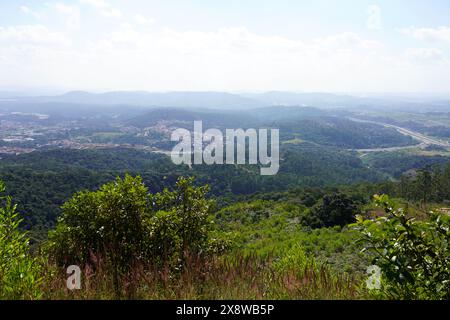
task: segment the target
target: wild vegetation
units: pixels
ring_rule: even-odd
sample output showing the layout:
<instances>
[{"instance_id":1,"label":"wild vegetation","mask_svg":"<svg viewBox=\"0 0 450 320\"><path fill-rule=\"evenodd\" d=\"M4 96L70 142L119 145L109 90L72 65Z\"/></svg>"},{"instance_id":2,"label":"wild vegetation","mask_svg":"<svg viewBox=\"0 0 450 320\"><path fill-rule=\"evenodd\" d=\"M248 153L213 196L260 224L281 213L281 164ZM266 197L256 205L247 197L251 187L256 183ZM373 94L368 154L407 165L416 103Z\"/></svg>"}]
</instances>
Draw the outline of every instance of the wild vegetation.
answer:
<instances>
[{"instance_id":1,"label":"wild vegetation","mask_svg":"<svg viewBox=\"0 0 450 320\"><path fill-rule=\"evenodd\" d=\"M358 227L362 232L363 236L361 240L366 244L364 249L375 252L373 263L381 269L381 285L379 293L393 299L450 299L450 270L449 266L450 258L450 220L449 216L432 213L426 221L419 221L409 216L409 212L403 208L398 208L386 195L375 196L376 204L384 209L386 216L371 220L358 219Z\"/></svg>"},{"instance_id":2,"label":"wild vegetation","mask_svg":"<svg viewBox=\"0 0 450 320\"><path fill-rule=\"evenodd\" d=\"M0 299L31 299L40 298L42 294L40 287L42 279L42 270L39 257L33 257L29 250L28 239L25 233L19 229L20 222L22 221L19 215L16 211L16 206L12 201L11 197L4 195L5 187L2 181L0 181L0 199L1 203L0 210Z\"/></svg>"},{"instance_id":3,"label":"wild vegetation","mask_svg":"<svg viewBox=\"0 0 450 320\"><path fill-rule=\"evenodd\" d=\"M379 298L386 299L448 299L449 252L448 247L450 219L437 213L416 221L393 206L398 204L385 197L377 197L373 204L357 196L334 192L321 198L320 191L312 189L301 195L291 192L272 196L285 201L265 200L270 194L262 194L260 199L237 203L220 209L207 195L208 187L195 185L192 178L179 178L172 188L153 193L148 190L140 177L126 176L101 186L98 190L78 192L62 206L62 214L47 239L31 252L26 234L19 227L20 220L10 197L5 197L1 212L0 265L1 295L2 299L202 299L353 299ZM82 271L82 289L71 291L66 288L66 267L73 264L80 266ZM369 290L365 285L367 267L374 263L382 269L382 286L376 290ZM367 209L383 204L386 214L374 220L367 218ZM365 209L366 220L355 215ZM364 247L375 252L360 253Z\"/></svg>"}]
</instances>

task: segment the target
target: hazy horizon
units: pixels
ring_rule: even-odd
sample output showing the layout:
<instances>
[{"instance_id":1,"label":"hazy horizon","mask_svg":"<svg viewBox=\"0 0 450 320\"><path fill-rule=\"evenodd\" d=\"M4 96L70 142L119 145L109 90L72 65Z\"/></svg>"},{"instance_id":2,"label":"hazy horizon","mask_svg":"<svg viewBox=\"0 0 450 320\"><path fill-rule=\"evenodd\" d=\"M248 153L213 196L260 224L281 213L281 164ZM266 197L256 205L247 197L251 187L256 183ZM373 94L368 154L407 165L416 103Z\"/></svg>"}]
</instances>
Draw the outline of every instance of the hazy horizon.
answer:
<instances>
[{"instance_id":1,"label":"hazy horizon","mask_svg":"<svg viewBox=\"0 0 450 320\"><path fill-rule=\"evenodd\" d=\"M68 89L54 88L6 88L0 87L0 97L31 97L46 96L53 97L65 95L72 93L104 94L117 92L124 93L138 93L159 94L182 93L224 93L242 96L251 95L259 95L271 93L294 94L325 94L356 97L379 98L390 98L394 99L401 98L409 98L413 99L428 98L446 98L450 99L450 91L446 92L402 92L398 91L388 92L346 92L320 91L307 91L267 90L258 90L246 91L238 90L234 91L216 90L164 90L156 91L148 90L130 89L124 90L119 88L106 90L102 90L76 89L72 88Z\"/></svg>"}]
</instances>

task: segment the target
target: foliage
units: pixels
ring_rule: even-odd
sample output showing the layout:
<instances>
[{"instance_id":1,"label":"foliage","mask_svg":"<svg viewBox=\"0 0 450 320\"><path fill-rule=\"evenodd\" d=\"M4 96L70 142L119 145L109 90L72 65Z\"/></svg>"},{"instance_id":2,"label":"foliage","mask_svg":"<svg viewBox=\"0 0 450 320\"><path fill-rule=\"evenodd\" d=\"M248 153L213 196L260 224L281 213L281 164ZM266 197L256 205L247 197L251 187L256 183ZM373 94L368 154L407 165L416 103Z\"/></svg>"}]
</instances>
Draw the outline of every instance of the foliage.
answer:
<instances>
[{"instance_id":1,"label":"foliage","mask_svg":"<svg viewBox=\"0 0 450 320\"><path fill-rule=\"evenodd\" d=\"M359 254L362 246L356 242L358 234L354 230L339 227L314 229L306 228L301 223L302 217L309 215L311 211L303 205L296 202L295 198L291 199L289 194L281 196L275 200L256 200L244 202L239 202L221 209L216 215L216 221L219 229L231 234L233 244L231 252L262 257L271 257L285 261L287 256L300 258L303 251L307 256L328 267L335 273L347 273L357 278L363 275L370 261L365 257ZM297 198L304 198L296 192L291 194ZM301 262L297 265L300 269Z\"/></svg>"},{"instance_id":2,"label":"foliage","mask_svg":"<svg viewBox=\"0 0 450 320\"><path fill-rule=\"evenodd\" d=\"M0 299L35 299L40 297L41 272L40 265L37 259L31 256L29 251L28 240L25 233L20 230L19 226L22 220L16 210L16 205L13 204L11 197L2 195L5 191L5 185L0 180L0 200L3 204L0 208Z\"/></svg>"},{"instance_id":3,"label":"foliage","mask_svg":"<svg viewBox=\"0 0 450 320\"><path fill-rule=\"evenodd\" d=\"M140 259L142 250L143 228L142 223L147 207L147 190L139 178L133 178L127 175L123 180L119 178L114 182L104 185L96 192L83 191L76 194L67 202L62 207L63 214L59 220L57 228L49 237L49 244L55 254L55 258L60 264L65 265L70 261L74 263L83 264L91 262L91 255L101 254L106 256L112 264L123 270L132 264L134 259Z\"/></svg>"},{"instance_id":4,"label":"foliage","mask_svg":"<svg viewBox=\"0 0 450 320\"><path fill-rule=\"evenodd\" d=\"M377 152L371 153L364 159L370 167L386 174L394 178L398 179L405 173L411 170L417 170L432 166L448 164L450 157L439 155L422 155L411 153L407 151L400 151L396 152Z\"/></svg>"},{"instance_id":5,"label":"foliage","mask_svg":"<svg viewBox=\"0 0 450 320\"><path fill-rule=\"evenodd\" d=\"M399 186L398 194L405 199L419 201L425 206L431 202L442 202L450 200L450 164L449 165L432 168L428 167L417 171L414 175L402 177Z\"/></svg>"},{"instance_id":6,"label":"foliage","mask_svg":"<svg viewBox=\"0 0 450 320\"><path fill-rule=\"evenodd\" d=\"M220 243L210 238L212 224L208 218L213 203L206 199L207 187L193 187L193 179L179 178L174 191L165 190L161 193L150 195L141 178L126 175L124 179L118 178L114 182L104 185L96 192L83 191L76 194L61 207L63 212L54 231L50 231L47 249L58 265L63 266L74 264L95 266L101 258L114 275L115 291L119 292L120 279L135 265L144 265L150 262L170 268L183 267L186 255L210 254L215 251L215 246Z\"/></svg>"},{"instance_id":7,"label":"foliage","mask_svg":"<svg viewBox=\"0 0 450 320\"><path fill-rule=\"evenodd\" d=\"M342 117L330 116L318 116L307 119L296 119L277 121L274 126L279 128L283 135L282 138L288 139L298 138L316 143L324 146L333 147L338 147L344 149L360 149L377 148L412 145L417 143L410 137L401 134L394 129L384 127L380 125L353 121Z\"/></svg>"},{"instance_id":8,"label":"foliage","mask_svg":"<svg viewBox=\"0 0 450 320\"><path fill-rule=\"evenodd\" d=\"M281 256L274 264L274 268L279 272L285 270L307 270L308 268L317 269L317 264L316 260L312 257L307 255L304 249L299 244L295 244L295 245L285 250Z\"/></svg>"},{"instance_id":9,"label":"foliage","mask_svg":"<svg viewBox=\"0 0 450 320\"><path fill-rule=\"evenodd\" d=\"M41 229L45 231L54 227L61 212L60 208L63 203L69 200L74 193L81 190L95 190L117 176L123 177L126 173L133 175L140 175L151 192L161 192L164 188L172 186L180 176L195 176L197 185L209 184L211 188L211 194L219 198L235 199L240 196L253 194L285 191L297 187L323 187L367 181L375 182L381 180L381 175L365 166L356 154L349 151L337 150L307 144L293 147L282 147L280 156L282 160L280 171L276 176L260 176L258 168L253 166L194 165L191 169L186 166L175 166L168 157L161 154L123 148L100 150L72 150L68 149L40 151L17 156L7 155L0 162L0 177L7 183L10 193L19 204L18 211L23 215L27 229L34 231ZM40 234L39 239L46 238Z\"/></svg>"},{"instance_id":10,"label":"foliage","mask_svg":"<svg viewBox=\"0 0 450 320\"><path fill-rule=\"evenodd\" d=\"M361 231L362 240L365 244L365 249L375 253L373 264L378 266L382 272L383 285L381 291L387 298L402 299L450 299L450 218L433 214L428 221L421 221L408 217L408 213L402 208L396 208L395 204L385 195L375 197L376 204L384 209L387 216L373 220L363 220L360 216L355 226Z\"/></svg>"},{"instance_id":11,"label":"foliage","mask_svg":"<svg viewBox=\"0 0 450 320\"><path fill-rule=\"evenodd\" d=\"M349 197L343 194L333 194L324 196L322 203L320 203L313 207L309 215L306 215L302 220L304 224L313 228L340 226L344 226L350 223L354 222L356 213L358 209L356 203Z\"/></svg>"},{"instance_id":12,"label":"foliage","mask_svg":"<svg viewBox=\"0 0 450 320\"><path fill-rule=\"evenodd\" d=\"M181 177L177 182L173 191L165 189L160 193L150 195L151 211L153 215L147 223L148 239L147 247L151 256L158 258L162 257L162 261L173 260L183 264L187 256L202 254L207 254L216 253L222 245L226 247L226 242L221 242L212 237L213 225L213 221L209 218L215 206L214 201L207 199L206 196L209 190L209 186L193 187L194 179Z\"/></svg>"}]
</instances>

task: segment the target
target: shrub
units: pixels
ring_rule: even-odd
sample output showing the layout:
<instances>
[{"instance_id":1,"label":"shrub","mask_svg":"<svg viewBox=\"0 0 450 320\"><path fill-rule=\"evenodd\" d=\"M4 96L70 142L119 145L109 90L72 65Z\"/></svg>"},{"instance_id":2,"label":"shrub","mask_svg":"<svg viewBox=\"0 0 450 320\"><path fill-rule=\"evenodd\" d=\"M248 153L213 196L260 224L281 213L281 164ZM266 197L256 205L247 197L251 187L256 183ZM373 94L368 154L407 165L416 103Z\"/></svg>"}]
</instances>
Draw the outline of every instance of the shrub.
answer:
<instances>
[{"instance_id":1,"label":"shrub","mask_svg":"<svg viewBox=\"0 0 450 320\"><path fill-rule=\"evenodd\" d=\"M358 209L354 201L350 198L343 194L338 193L324 196L323 201L312 208L310 214L303 217L302 223L313 228L340 226L344 226L355 221L355 216Z\"/></svg>"},{"instance_id":2,"label":"shrub","mask_svg":"<svg viewBox=\"0 0 450 320\"><path fill-rule=\"evenodd\" d=\"M91 262L93 256L101 255L123 271L132 264L133 260L142 258L141 253L142 240L144 236L142 222L147 212L147 190L139 177L135 178L127 175L123 180L118 177L115 182L104 185L96 192L83 191L76 194L62 206L62 213L55 230L50 232L48 246L59 265L76 264L83 264Z\"/></svg>"},{"instance_id":3,"label":"shrub","mask_svg":"<svg viewBox=\"0 0 450 320\"><path fill-rule=\"evenodd\" d=\"M0 299L35 299L40 297L41 271L41 267L37 260L30 255L28 242L30 242L25 233L18 228L22 220L16 210L16 205L13 205L11 197L2 195L5 191L5 185L0 180L0 200L3 204L0 208Z\"/></svg>"},{"instance_id":4,"label":"shrub","mask_svg":"<svg viewBox=\"0 0 450 320\"><path fill-rule=\"evenodd\" d=\"M166 189L162 192L150 196L152 217L149 222L149 245L150 251L153 256L160 256L161 253L166 254L169 247L178 254L182 263L185 255L195 255L210 251L210 235L213 226L213 222L210 218L214 205L214 201L207 199L206 196L209 190L209 186L193 187L194 178L180 178L177 182L173 191Z\"/></svg>"},{"instance_id":5,"label":"shrub","mask_svg":"<svg viewBox=\"0 0 450 320\"><path fill-rule=\"evenodd\" d=\"M62 214L55 230L50 232L46 248L59 266L77 264L82 266L91 265L95 268L99 260L113 273L115 291L119 296L121 279L135 266L163 266L165 270L179 270L184 264L187 257L198 255L207 255L216 251L223 243L212 237L213 225L209 218L214 203L206 198L208 187L193 187L193 179L180 178L172 192L167 189L157 194L149 194L140 177L133 177L126 175L124 179L118 178L113 182L105 185L95 192L84 191L76 194L62 206Z\"/></svg>"},{"instance_id":6,"label":"shrub","mask_svg":"<svg viewBox=\"0 0 450 320\"><path fill-rule=\"evenodd\" d=\"M361 239L365 244L365 250L369 250L375 253L373 264L381 268L382 278L380 293L385 297L395 299L450 299L450 222L448 217L432 214L428 221L419 221L409 217L403 208L397 208L387 195L374 197L376 204L384 208L387 216L372 220L364 220L359 216L356 226L361 233Z\"/></svg>"}]
</instances>

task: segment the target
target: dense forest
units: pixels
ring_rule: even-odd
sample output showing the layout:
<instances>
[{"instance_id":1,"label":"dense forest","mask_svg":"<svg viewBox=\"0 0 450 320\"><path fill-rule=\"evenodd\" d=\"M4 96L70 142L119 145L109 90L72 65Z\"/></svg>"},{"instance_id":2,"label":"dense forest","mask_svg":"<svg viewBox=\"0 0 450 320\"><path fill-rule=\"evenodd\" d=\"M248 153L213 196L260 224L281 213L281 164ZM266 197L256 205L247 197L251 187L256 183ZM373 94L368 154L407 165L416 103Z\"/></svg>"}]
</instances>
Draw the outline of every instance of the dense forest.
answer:
<instances>
[{"instance_id":1,"label":"dense forest","mask_svg":"<svg viewBox=\"0 0 450 320\"><path fill-rule=\"evenodd\" d=\"M52 150L16 156L4 156L0 164L0 177L8 186L9 192L19 204L18 209L24 216L27 229L46 229L54 225L60 212L60 206L75 192L81 190L93 190L113 179L118 175L122 176L126 173L141 175L146 185L154 192L162 191L166 187L170 187L181 176L195 176L198 184L210 184L211 194L217 198L220 205L225 205L241 198L256 194L285 191L300 187L337 187L351 184L358 185L365 182L378 183L385 181L385 176L393 175L399 178L409 170L420 168L426 164L437 168L445 162L445 157L425 157L399 158L398 165L394 158L372 158L369 169L355 154L349 151L326 149L316 146L301 144L282 149L282 164L279 174L275 177L260 176L254 166L213 166L201 165L191 167L174 165L167 156L131 149L83 150ZM417 197L411 198L411 191L400 194L396 187L389 187L389 193L417 201ZM441 201L446 199L442 194L429 199ZM402 182L413 179L404 175Z\"/></svg>"}]
</instances>

